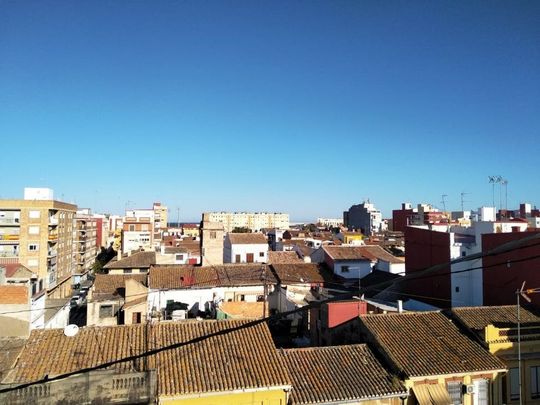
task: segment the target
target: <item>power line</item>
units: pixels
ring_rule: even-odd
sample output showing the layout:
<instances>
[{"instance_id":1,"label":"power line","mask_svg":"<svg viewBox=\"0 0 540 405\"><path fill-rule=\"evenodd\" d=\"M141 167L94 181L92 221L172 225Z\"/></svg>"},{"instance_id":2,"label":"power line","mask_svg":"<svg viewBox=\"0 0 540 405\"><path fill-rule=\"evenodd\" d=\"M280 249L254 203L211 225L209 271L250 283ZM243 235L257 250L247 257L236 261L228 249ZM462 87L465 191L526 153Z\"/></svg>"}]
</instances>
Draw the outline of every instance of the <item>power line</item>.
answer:
<instances>
[{"instance_id":1,"label":"power line","mask_svg":"<svg viewBox=\"0 0 540 405\"><path fill-rule=\"evenodd\" d=\"M48 377L38 380L3 389L0 389L0 393L5 393L48 382L64 379L74 375L93 371L110 367L117 364L142 358L154 355L164 351L178 348L192 344L217 336L254 326L264 322L280 319L296 313L303 312L319 307L323 304L340 301L347 298L351 298L356 294L352 292L330 298L320 301L316 301L298 308L255 320L249 321L241 325L208 334L200 336L184 342L179 342L166 346L145 351L144 353L129 356L107 362L93 366L58 375L51 378ZM540 233L516 241L508 242L500 246L485 253L482 252L462 258L452 260L449 262L429 267L416 273L431 273L440 269L445 266L470 260L474 260L482 257L491 256L508 252L514 250L519 246L536 239L540 239ZM390 281L379 283L366 289L379 287L390 284L398 284L405 279L410 278L408 274Z\"/></svg>"}]
</instances>

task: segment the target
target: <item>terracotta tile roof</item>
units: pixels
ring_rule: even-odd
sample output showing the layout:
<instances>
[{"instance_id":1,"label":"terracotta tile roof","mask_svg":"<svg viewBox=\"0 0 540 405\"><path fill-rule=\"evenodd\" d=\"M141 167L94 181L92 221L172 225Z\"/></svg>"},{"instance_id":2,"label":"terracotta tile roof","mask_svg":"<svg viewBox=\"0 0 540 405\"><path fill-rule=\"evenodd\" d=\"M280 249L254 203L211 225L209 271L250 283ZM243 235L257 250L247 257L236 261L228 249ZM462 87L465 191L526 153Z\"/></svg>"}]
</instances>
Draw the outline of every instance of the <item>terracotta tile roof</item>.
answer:
<instances>
[{"instance_id":1,"label":"terracotta tile roof","mask_svg":"<svg viewBox=\"0 0 540 405\"><path fill-rule=\"evenodd\" d=\"M371 272L360 280L360 284L362 287L366 287L382 283L391 281L401 277L400 275L378 270L372 270Z\"/></svg>"},{"instance_id":2,"label":"terracotta tile roof","mask_svg":"<svg viewBox=\"0 0 540 405\"><path fill-rule=\"evenodd\" d=\"M149 268L149 266L156 263L156 257L155 252L140 251L132 254L129 256L120 260L113 260L104 266L104 269L110 269Z\"/></svg>"},{"instance_id":3,"label":"terracotta tile roof","mask_svg":"<svg viewBox=\"0 0 540 405\"><path fill-rule=\"evenodd\" d=\"M276 279L266 265L258 264L232 264L228 265L196 267L188 265L160 265L152 266L149 273L149 288L154 289L173 289L194 288L225 287L258 285L263 285L263 276L265 276L268 283L275 283Z\"/></svg>"},{"instance_id":4,"label":"terracotta tile roof","mask_svg":"<svg viewBox=\"0 0 540 405\"><path fill-rule=\"evenodd\" d=\"M298 264L272 264L271 266L274 270L277 277L284 285L292 283L323 283L332 279L332 274L325 266L321 266L315 263L300 263Z\"/></svg>"},{"instance_id":5,"label":"terracotta tile roof","mask_svg":"<svg viewBox=\"0 0 540 405\"><path fill-rule=\"evenodd\" d=\"M177 241L178 247L184 248L185 249L190 253L193 255L200 255L200 242L198 241L188 240L184 239L184 240Z\"/></svg>"},{"instance_id":6,"label":"terracotta tile roof","mask_svg":"<svg viewBox=\"0 0 540 405\"><path fill-rule=\"evenodd\" d=\"M445 316L440 312L409 312L392 314L366 315L359 316L363 331L367 334L368 340L372 341L385 357L390 361L397 372L403 373L408 377L463 373L492 370L503 370L507 367L496 357L465 335Z\"/></svg>"},{"instance_id":7,"label":"terracotta tile roof","mask_svg":"<svg viewBox=\"0 0 540 405\"><path fill-rule=\"evenodd\" d=\"M29 304L29 300L28 289L26 285L0 285L0 304Z\"/></svg>"},{"instance_id":8,"label":"terracotta tile roof","mask_svg":"<svg viewBox=\"0 0 540 405\"><path fill-rule=\"evenodd\" d=\"M263 317L263 312L265 308L265 302L256 302L234 301L229 302L223 301L218 308L229 316L236 319L258 319ZM269 312L268 304L266 310L265 316L268 316Z\"/></svg>"},{"instance_id":9,"label":"terracotta tile roof","mask_svg":"<svg viewBox=\"0 0 540 405\"><path fill-rule=\"evenodd\" d=\"M291 395L291 404L299 404L332 403L363 400L391 396L407 396L407 390L400 381L385 370L368 347L364 344L327 347L317 347L297 349L289 349L280 351L284 359L293 383L293 389Z\"/></svg>"},{"instance_id":10,"label":"terracotta tile roof","mask_svg":"<svg viewBox=\"0 0 540 405\"><path fill-rule=\"evenodd\" d=\"M364 260L375 261L380 260L395 264L404 263L404 259L394 256L381 247L377 245L351 246L344 245L340 246L324 246L323 249L335 260Z\"/></svg>"},{"instance_id":11,"label":"terracotta tile roof","mask_svg":"<svg viewBox=\"0 0 540 405\"><path fill-rule=\"evenodd\" d=\"M500 326L512 326L517 325L517 309L515 305L509 305L507 306L495 306L473 307L463 307L451 309L452 315L471 330L483 332L485 327L489 325ZM540 314L533 312L521 306L520 313L520 321L522 325L531 324L540 324Z\"/></svg>"},{"instance_id":12,"label":"terracotta tile roof","mask_svg":"<svg viewBox=\"0 0 540 405\"><path fill-rule=\"evenodd\" d=\"M141 368L148 364L149 369L158 369L157 377L158 393L160 397L200 394L255 388L290 386L290 380L280 357L276 350L267 325L262 323L211 337L202 341L171 350L166 350L137 363ZM131 355L143 353L148 350L188 341L206 335L241 327L246 321L233 320L221 321L201 321L161 322L149 328L144 324L118 326L81 328L75 337L66 337L61 329L47 329L33 330L25 347L22 351L15 367L8 377L10 382L19 383L41 379L47 375L52 376L74 371ZM133 361L113 365L112 368L127 371L132 370Z\"/></svg>"},{"instance_id":13,"label":"terracotta tile roof","mask_svg":"<svg viewBox=\"0 0 540 405\"><path fill-rule=\"evenodd\" d=\"M19 354L22 350L26 342L26 339L15 337L4 337L0 339L0 383L4 379L14 364Z\"/></svg>"},{"instance_id":14,"label":"terracotta tile roof","mask_svg":"<svg viewBox=\"0 0 540 405\"><path fill-rule=\"evenodd\" d=\"M232 244L267 244L267 239L263 234L259 233L228 233L227 236Z\"/></svg>"},{"instance_id":15,"label":"terracotta tile roof","mask_svg":"<svg viewBox=\"0 0 540 405\"><path fill-rule=\"evenodd\" d=\"M268 251L268 263L274 264L287 263L304 263L304 261L298 257L298 254L294 251Z\"/></svg>"},{"instance_id":16,"label":"terracotta tile roof","mask_svg":"<svg viewBox=\"0 0 540 405\"><path fill-rule=\"evenodd\" d=\"M26 267L20 263L16 262L10 263L0 264L0 267L4 267L6 272L5 274L6 278L29 278L32 276L33 272Z\"/></svg>"},{"instance_id":17,"label":"terracotta tile roof","mask_svg":"<svg viewBox=\"0 0 540 405\"><path fill-rule=\"evenodd\" d=\"M133 279L147 286L147 274L132 274L120 275L100 274L96 274L93 286L93 297L97 299L104 298L110 296L124 296L125 292L125 281L129 279Z\"/></svg>"}]
</instances>

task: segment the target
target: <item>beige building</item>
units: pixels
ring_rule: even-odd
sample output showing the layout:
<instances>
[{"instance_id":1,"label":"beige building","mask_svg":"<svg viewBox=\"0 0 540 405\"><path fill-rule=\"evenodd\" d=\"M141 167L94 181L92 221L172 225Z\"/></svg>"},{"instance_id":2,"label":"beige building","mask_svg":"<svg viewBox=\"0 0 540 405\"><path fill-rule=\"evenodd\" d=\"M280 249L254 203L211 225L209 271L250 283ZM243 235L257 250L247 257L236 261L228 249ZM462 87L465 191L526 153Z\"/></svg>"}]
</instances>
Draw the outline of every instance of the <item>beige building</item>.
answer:
<instances>
[{"instance_id":1,"label":"beige building","mask_svg":"<svg viewBox=\"0 0 540 405\"><path fill-rule=\"evenodd\" d=\"M71 204L52 200L52 191L44 197L49 199L35 199L31 197L41 197L25 191L26 200L0 200L0 256L14 259L36 274L38 278L38 290L47 289L50 298L61 298L71 295L71 280L73 269L73 228L74 218L77 207Z\"/></svg>"},{"instance_id":2,"label":"beige building","mask_svg":"<svg viewBox=\"0 0 540 405\"><path fill-rule=\"evenodd\" d=\"M230 232L236 228L247 228L255 232L265 229L275 228L284 229L289 229L289 214L279 213L268 213L264 212L258 213L236 212L235 213L225 212L208 212L203 214L203 222L220 222L224 225L225 232Z\"/></svg>"},{"instance_id":3,"label":"beige building","mask_svg":"<svg viewBox=\"0 0 540 405\"><path fill-rule=\"evenodd\" d=\"M208 222L204 221L204 213L203 216L203 224L201 230L201 257L203 266L209 266L223 264L224 240L223 241L224 232L222 223L216 222Z\"/></svg>"},{"instance_id":4,"label":"beige building","mask_svg":"<svg viewBox=\"0 0 540 405\"><path fill-rule=\"evenodd\" d=\"M91 216L89 210L82 210L77 212L75 219L75 228L73 234L73 253L76 266L74 269L74 283L77 283L84 279L94 263L98 252L97 249L97 218Z\"/></svg>"}]
</instances>

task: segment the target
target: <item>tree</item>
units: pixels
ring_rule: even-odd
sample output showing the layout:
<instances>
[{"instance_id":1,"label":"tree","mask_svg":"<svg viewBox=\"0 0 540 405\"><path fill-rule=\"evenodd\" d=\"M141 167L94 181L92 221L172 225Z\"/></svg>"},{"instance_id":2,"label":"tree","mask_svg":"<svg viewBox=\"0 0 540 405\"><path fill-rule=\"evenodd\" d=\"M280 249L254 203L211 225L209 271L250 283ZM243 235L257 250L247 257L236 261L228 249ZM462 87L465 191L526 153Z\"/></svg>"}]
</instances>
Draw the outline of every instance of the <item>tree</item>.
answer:
<instances>
[{"instance_id":1,"label":"tree","mask_svg":"<svg viewBox=\"0 0 540 405\"><path fill-rule=\"evenodd\" d=\"M251 230L249 228L245 227L235 227L232 231L232 233L251 233Z\"/></svg>"}]
</instances>

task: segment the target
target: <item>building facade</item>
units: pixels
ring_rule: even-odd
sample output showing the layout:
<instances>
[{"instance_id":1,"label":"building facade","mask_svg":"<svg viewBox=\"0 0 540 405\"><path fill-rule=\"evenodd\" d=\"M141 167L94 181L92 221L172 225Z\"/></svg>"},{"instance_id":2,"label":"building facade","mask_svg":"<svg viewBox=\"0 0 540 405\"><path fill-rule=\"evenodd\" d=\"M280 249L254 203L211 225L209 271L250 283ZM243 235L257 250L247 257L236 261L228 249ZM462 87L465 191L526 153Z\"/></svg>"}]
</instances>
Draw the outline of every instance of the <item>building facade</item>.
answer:
<instances>
[{"instance_id":1,"label":"building facade","mask_svg":"<svg viewBox=\"0 0 540 405\"><path fill-rule=\"evenodd\" d=\"M282 229L289 229L289 214L279 213L274 213L258 212L254 213L240 212L208 212L203 214L203 221L210 222L219 222L223 224L225 232L231 232L236 228L247 228L253 232L257 232L263 229L277 228Z\"/></svg>"},{"instance_id":2,"label":"building facade","mask_svg":"<svg viewBox=\"0 0 540 405\"><path fill-rule=\"evenodd\" d=\"M75 205L53 200L42 200L34 197L40 197L43 193L33 193L27 189L24 200L0 200L0 257L6 257L14 259L36 274L39 289L46 289L56 297L68 297L71 293L71 279L74 268L73 257L73 242L74 220L77 208ZM52 197L52 189L44 198Z\"/></svg>"},{"instance_id":3,"label":"building facade","mask_svg":"<svg viewBox=\"0 0 540 405\"><path fill-rule=\"evenodd\" d=\"M89 210L78 210L75 219L75 227L73 235L73 250L75 265L73 274L74 278L73 283L78 283L85 278L95 261L98 252L97 247L97 232L98 234L97 218L91 216Z\"/></svg>"},{"instance_id":4,"label":"building facade","mask_svg":"<svg viewBox=\"0 0 540 405\"><path fill-rule=\"evenodd\" d=\"M343 212L343 221L348 230L359 230L364 234L368 236L385 230L381 212L375 208L374 204L367 202L363 202L363 203L351 206L349 210Z\"/></svg>"}]
</instances>

